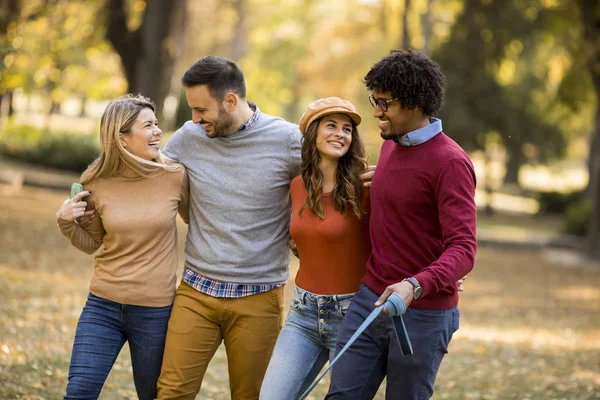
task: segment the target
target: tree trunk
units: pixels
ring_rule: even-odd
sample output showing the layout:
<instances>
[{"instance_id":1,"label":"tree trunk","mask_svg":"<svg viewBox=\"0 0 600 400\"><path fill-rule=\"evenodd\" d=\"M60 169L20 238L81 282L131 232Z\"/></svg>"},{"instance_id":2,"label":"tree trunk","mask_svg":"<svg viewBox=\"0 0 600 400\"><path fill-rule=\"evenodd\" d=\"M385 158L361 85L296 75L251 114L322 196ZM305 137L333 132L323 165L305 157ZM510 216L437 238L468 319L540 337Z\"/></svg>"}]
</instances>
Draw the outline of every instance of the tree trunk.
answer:
<instances>
[{"instance_id":1,"label":"tree trunk","mask_svg":"<svg viewBox=\"0 0 600 400\"><path fill-rule=\"evenodd\" d=\"M56 101L51 101L50 109L49 110L49 114L60 114L60 103L54 102Z\"/></svg>"},{"instance_id":2,"label":"tree trunk","mask_svg":"<svg viewBox=\"0 0 600 400\"><path fill-rule=\"evenodd\" d=\"M492 182L492 177L491 156L488 150L484 150L484 159L485 181L485 185L484 189L486 202L485 211L486 216L492 216L494 213L494 202Z\"/></svg>"},{"instance_id":3,"label":"tree trunk","mask_svg":"<svg viewBox=\"0 0 600 400\"><path fill-rule=\"evenodd\" d=\"M423 39L424 39L423 46L421 50L424 53L429 55L431 52L431 40L433 28L433 24L431 14L431 8L432 10L434 0L426 0L427 7L425 12L421 15L421 23Z\"/></svg>"},{"instance_id":4,"label":"tree trunk","mask_svg":"<svg viewBox=\"0 0 600 400\"><path fill-rule=\"evenodd\" d=\"M13 97L13 90L5 90L4 93L0 94L0 118L8 118L13 115L14 111L12 103Z\"/></svg>"},{"instance_id":5,"label":"tree trunk","mask_svg":"<svg viewBox=\"0 0 600 400\"><path fill-rule=\"evenodd\" d=\"M408 28L408 15L411 5L411 0L405 0L404 9L402 28L401 49L406 50L410 48L410 36Z\"/></svg>"},{"instance_id":6,"label":"tree trunk","mask_svg":"<svg viewBox=\"0 0 600 400\"><path fill-rule=\"evenodd\" d=\"M238 21L234 28L234 34L231 43L231 57L237 64L244 57L247 52L248 44L247 39L248 35L247 28L247 0L235 0L234 4L234 8L238 16Z\"/></svg>"},{"instance_id":7,"label":"tree trunk","mask_svg":"<svg viewBox=\"0 0 600 400\"><path fill-rule=\"evenodd\" d=\"M83 97L81 99L81 107L79 115L81 118L85 118L86 114L86 107L88 100L88 98L86 94L84 93Z\"/></svg>"},{"instance_id":8,"label":"tree trunk","mask_svg":"<svg viewBox=\"0 0 600 400\"><path fill-rule=\"evenodd\" d=\"M181 1L182 4L175 8L172 18L171 39L177 43L175 54L173 54L174 60L170 68L170 76L165 73L165 81L169 81L168 95L176 99L176 107L171 116L168 116L163 113L163 130L168 131L179 128L179 124L177 124L179 109L183 107L184 110L188 110L187 102L184 95L182 104L182 100L181 95L182 91L181 76L174 74L176 62L187 47L187 29L186 29L189 10L187 8L187 1Z\"/></svg>"},{"instance_id":9,"label":"tree trunk","mask_svg":"<svg viewBox=\"0 0 600 400\"><path fill-rule=\"evenodd\" d=\"M300 108L301 100L301 96L300 87L302 87L301 81L298 81L290 88L292 93L292 98L291 102L286 105L284 109L284 118L288 121L297 121L299 118L301 112Z\"/></svg>"},{"instance_id":10,"label":"tree trunk","mask_svg":"<svg viewBox=\"0 0 600 400\"><path fill-rule=\"evenodd\" d=\"M109 0L109 20L107 32L107 38L112 44L121 58L124 71L128 84L128 91L135 94L140 93L152 99L156 105L156 116L162 119L162 112L164 100L169 90L176 55L181 45L174 40L173 32L179 29L184 29L187 0L164 1L160 0L147 0L141 25L137 31L128 31L124 0Z\"/></svg>"},{"instance_id":11,"label":"tree trunk","mask_svg":"<svg viewBox=\"0 0 600 400\"><path fill-rule=\"evenodd\" d=\"M388 15L388 5L386 0L382 0L380 3L379 24L379 28L380 26L382 36L386 37L388 34L388 21L387 23Z\"/></svg>"},{"instance_id":12,"label":"tree trunk","mask_svg":"<svg viewBox=\"0 0 600 400\"><path fill-rule=\"evenodd\" d=\"M588 255L596 259L600 259L600 6L596 0L580 0L580 9L583 26L585 40L587 44L588 58L588 68L591 75L597 98L595 125L592 137L592 146L590 146L589 165L589 175L590 179L589 190L593 206L592 209L592 215L590 219L587 251Z\"/></svg>"},{"instance_id":13,"label":"tree trunk","mask_svg":"<svg viewBox=\"0 0 600 400\"><path fill-rule=\"evenodd\" d=\"M590 180L588 190L593 206L592 213L589 224L587 248L587 252L590 257L600 259L600 128L600 108L599 106L596 115L596 125L595 134L590 147L589 164L589 174Z\"/></svg>"},{"instance_id":14,"label":"tree trunk","mask_svg":"<svg viewBox=\"0 0 600 400\"><path fill-rule=\"evenodd\" d=\"M522 165L524 164L525 160L523 155L521 149L517 148L508 148L509 152L508 159L506 165L506 172L503 180L503 184L515 185L520 188L519 177L519 172Z\"/></svg>"}]
</instances>

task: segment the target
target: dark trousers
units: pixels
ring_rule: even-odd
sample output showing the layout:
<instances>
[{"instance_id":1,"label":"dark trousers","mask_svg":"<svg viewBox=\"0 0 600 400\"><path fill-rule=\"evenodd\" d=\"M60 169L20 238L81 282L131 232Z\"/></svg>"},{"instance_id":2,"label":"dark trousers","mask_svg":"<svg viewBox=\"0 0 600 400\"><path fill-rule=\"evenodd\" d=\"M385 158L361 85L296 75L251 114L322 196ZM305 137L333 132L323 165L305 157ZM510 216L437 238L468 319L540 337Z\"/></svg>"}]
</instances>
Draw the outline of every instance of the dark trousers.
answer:
<instances>
[{"instance_id":1,"label":"dark trousers","mask_svg":"<svg viewBox=\"0 0 600 400\"><path fill-rule=\"evenodd\" d=\"M169 317L173 306L159 307L148 307L120 304L94 295L90 293L77 325L69 372L65 399L97 399L108 375L124 343L129 342L135 387L140 400L154 399L157 394L157 382L160 372Z\"/></svg>"},{"instance_id":2,"label":"dark trousers","mask_svg":"<svg viewBox=\"0 0 600 400\"><path fill-rule=\"evenodd\" d=\"M437 373L443 357L447 352L447 348L453 334L459 327L459 312L457 307L447 310L420 310L409 307L403 317L413 348L414 355L403 356L395 336L391 318L385 314L380 314L367 329L342 356L332 369L331 384L326 399L334 400L349 399L373 399L383 379L387 376L386 399L403 400L421 400L431 398ZM374 304L379 296L362 284L345 317L338 333L337 353L339 352L360 325L375 308Z\"/></svg>"}]
</instances>

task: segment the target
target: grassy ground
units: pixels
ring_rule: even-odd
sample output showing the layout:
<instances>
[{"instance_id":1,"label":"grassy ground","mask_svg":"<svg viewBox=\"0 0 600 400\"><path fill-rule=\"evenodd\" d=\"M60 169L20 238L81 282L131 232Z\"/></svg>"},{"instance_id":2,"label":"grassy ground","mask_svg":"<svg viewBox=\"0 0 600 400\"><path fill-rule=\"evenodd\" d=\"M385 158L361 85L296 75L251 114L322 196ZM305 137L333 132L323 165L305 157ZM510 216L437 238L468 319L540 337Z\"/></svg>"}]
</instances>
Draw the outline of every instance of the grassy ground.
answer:
<instances>
[{"instance_id":1,"label":"grassy ground","mask_svg":"<svg viewBox=\"0 0 600 400\"><path fill-rule=\"evenodd\" d=\"M450 353L442 365L434 399L600 399L600 265L581 260L575 254L483 248L479 252L476 267L468 279L461 301L462 325L450 345ZM0 185L0 375L0 399L61 399L67 379L68 364L75 326L86 297L92 262L90 257L76 251L58 231L53 216L63 199L63 193L27 188L15 193ZM100 399L135 399L128 349L125 347L107 381ZM226 358L221 348L210 366L199 399L229 399ZM322 398L327 384L323 382L313 398ZM383 388L377 398L384 399Z\"/></svg>"}]
</instances>

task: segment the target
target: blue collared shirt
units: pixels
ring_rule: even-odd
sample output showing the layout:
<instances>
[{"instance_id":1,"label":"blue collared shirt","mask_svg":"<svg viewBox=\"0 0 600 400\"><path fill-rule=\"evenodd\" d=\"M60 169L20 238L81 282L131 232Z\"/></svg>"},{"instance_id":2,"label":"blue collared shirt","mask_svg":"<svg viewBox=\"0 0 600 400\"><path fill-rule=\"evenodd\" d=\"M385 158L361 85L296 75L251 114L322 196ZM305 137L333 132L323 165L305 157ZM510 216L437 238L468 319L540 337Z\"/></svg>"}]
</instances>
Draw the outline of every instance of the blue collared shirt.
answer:
<instances>
[{"instance_id":1,"label":"blue collared shirt","mask_svg":"<svg viewBox=\"0 0 600 400\"><path fill-rule=\"evenodd\" d=\"M402 146L408 146L406 147L415 146L424 143L432 138L442 131L442 122L439 118L429 117L430 124L424 127L410 132L404 135L401 139L395 138L393 140L396 144L400 144Z\"/></svg>"}]
</instances>

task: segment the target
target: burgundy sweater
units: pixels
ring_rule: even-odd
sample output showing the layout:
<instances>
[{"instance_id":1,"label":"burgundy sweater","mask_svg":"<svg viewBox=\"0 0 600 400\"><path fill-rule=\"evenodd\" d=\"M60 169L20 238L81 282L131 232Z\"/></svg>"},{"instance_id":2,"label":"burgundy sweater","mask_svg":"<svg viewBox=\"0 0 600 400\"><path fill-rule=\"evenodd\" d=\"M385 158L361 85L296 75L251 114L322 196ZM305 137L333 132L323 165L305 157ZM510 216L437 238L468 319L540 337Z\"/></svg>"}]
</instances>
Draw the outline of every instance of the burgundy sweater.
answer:
<instances>
[{"instance_id":1,"label":"burgundy sweater","mask_svg":"<svg viewBox=\"0 0 600 400\"><path fill-rule=\"evenodd\" d=\"M371 187L371 202L370 233L373 252L368 262L364 284L380 296L387 286L399 282L408 277L415 277L422 286L423 294L421 298L412 302L411 307L424 309L445 310L458 305L457 280L472 270L477 249L476 234L476 209L474 200L476 179L472 162L462 148L442 132L422 144L410 147L402 146L390 140L384 142Z\"/></svg>"}]
</instances>

